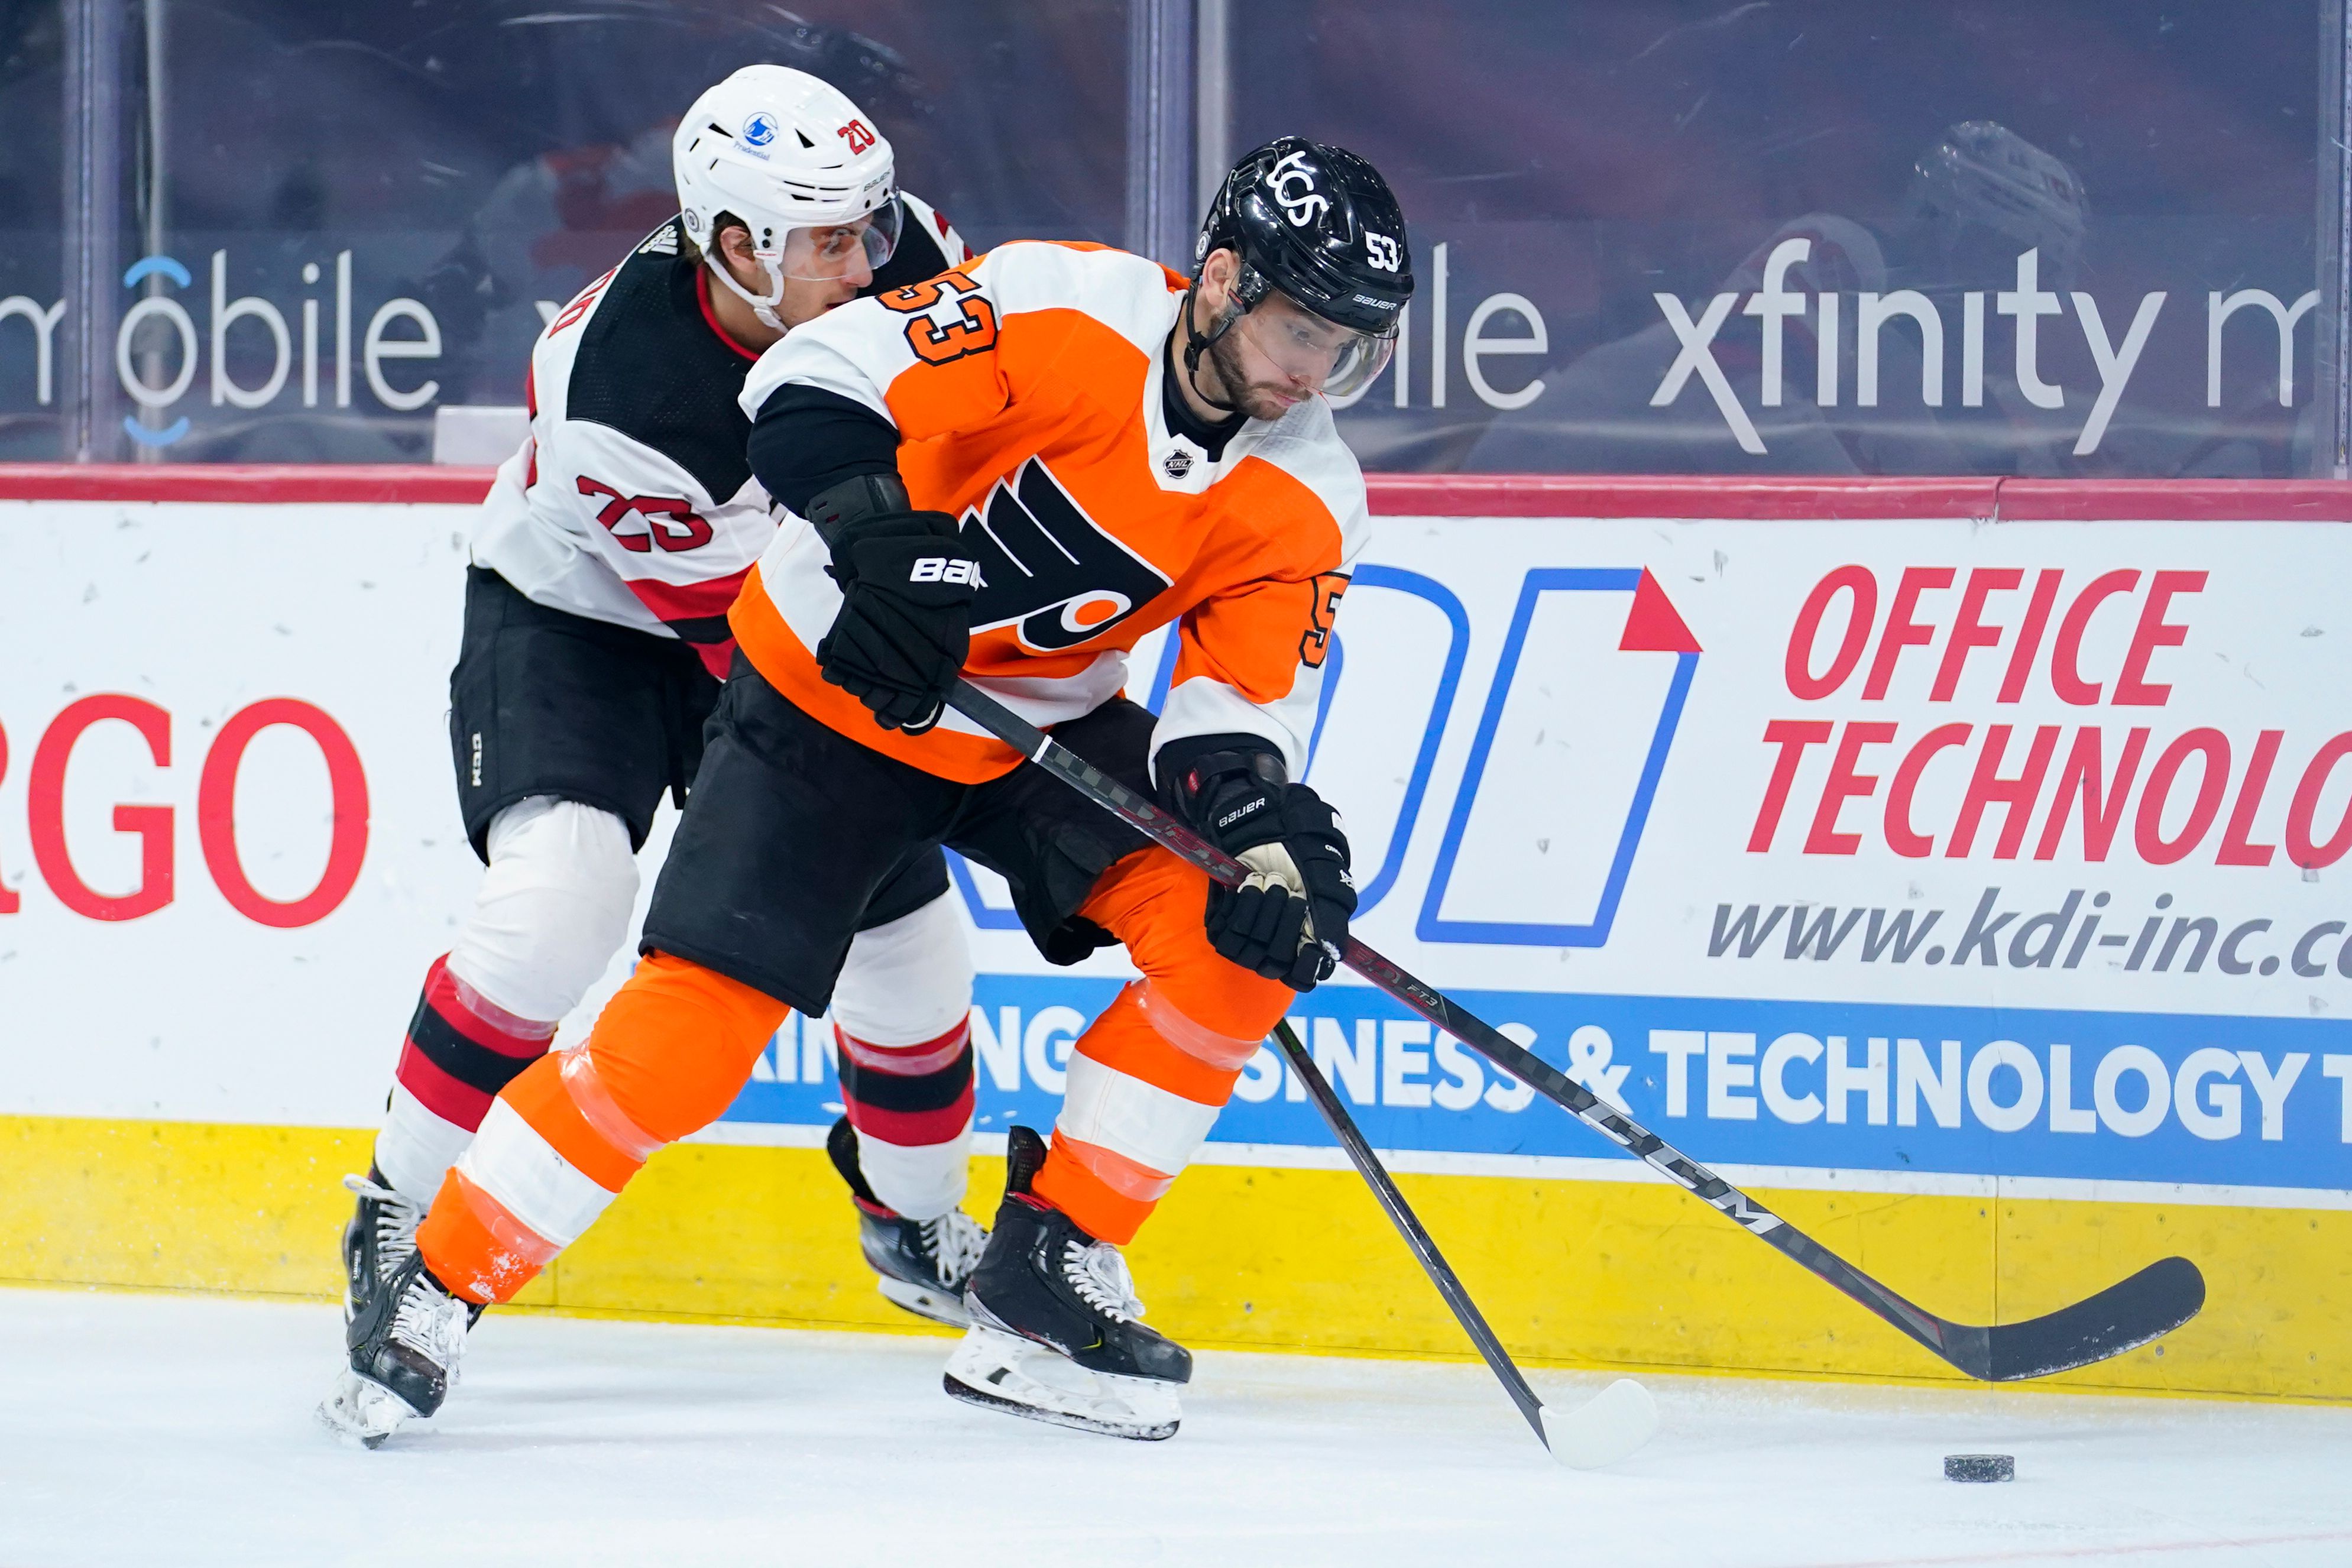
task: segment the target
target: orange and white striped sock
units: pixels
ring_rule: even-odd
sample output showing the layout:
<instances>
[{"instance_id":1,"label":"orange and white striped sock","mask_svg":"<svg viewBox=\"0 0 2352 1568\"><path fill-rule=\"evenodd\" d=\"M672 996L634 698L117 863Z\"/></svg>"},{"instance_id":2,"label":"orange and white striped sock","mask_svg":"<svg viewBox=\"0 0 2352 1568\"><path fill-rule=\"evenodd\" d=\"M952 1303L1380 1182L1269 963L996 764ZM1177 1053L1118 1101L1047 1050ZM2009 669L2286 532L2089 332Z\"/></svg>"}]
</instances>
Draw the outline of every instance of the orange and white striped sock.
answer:
<instances>
[{"instance_id":1,"label":"orange and white striped sock","mask_svg":"<svg viewBox=\"0 0 2352 1568\"><path fill-rule=\"evenodd\" d=\"M1050 1152L1031 1187L1034 1195L1061 1210L1096 1238L1122 1245L1130 1240L1208 1135L1243 1067L1255 1054L1293 993L1231 963L1209 947L1201 920L1208 888L1206 876L1170 855L1130 857L1106 875L1082 912L1119 937L1145 978L1129 986L1077 1040Z\"/></svg>"},{"instance_id":2,"label":"orange and white striped sock","mask_svg":"<svg viewBox=\"0 0 2352 1568\"><path fill-rule=\"evenodd\" d=\"M653 953L609 1004L587 1042L534 1063L497 1096L474 1142L448 1173L418 1235L419 1248L436 1277L458 1295L483 1303L507 1301L593 1224L656 1150L715 1121L748 1080L753 1062L789 1011L782 1003L688 961Z\"/></svg>"}]
</instances>

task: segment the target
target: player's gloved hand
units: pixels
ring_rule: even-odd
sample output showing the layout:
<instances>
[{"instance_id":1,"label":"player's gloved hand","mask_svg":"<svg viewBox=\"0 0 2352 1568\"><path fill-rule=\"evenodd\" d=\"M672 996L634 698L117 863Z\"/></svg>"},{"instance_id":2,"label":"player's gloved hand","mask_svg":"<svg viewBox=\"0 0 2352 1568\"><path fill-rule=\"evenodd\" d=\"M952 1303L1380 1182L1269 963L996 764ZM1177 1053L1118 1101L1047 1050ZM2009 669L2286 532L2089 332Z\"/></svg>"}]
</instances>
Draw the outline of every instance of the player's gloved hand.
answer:
<instances>
[{"instance_id":1,"label":"player's gloved hand","mask_svg":"<svg viewBox=\"0 0 2352 1568\"><path fill-rule=\"evenodd\" d=\"M941 512L911 510L872 514L849 524L833 542L828 573L843 588L844 603L831 628L814 651L824 679L860 699L882 727L919 734L939 721L946 694L968 656L971 607L982 584L980 567L960 542L955 520Z\"/></svg>"},{"instance_id":2,"label":"player's gloved hand","mask_svg":"<svg viewBox=\"0 0 2352 1568\"><path fill-rule=\"evenodd\" d=\"M1212 886L1204 922L1212 945L1222 956L1262 976L1307 992L1335 971L1357 900L1344 827L1335 811L1307 785L1287 783L1282 761L1241 735L1172 742L1155 760L1162 793L1181 816L1248 869L1248 879L1237 889Z\"/></svg>"}]
</instances>

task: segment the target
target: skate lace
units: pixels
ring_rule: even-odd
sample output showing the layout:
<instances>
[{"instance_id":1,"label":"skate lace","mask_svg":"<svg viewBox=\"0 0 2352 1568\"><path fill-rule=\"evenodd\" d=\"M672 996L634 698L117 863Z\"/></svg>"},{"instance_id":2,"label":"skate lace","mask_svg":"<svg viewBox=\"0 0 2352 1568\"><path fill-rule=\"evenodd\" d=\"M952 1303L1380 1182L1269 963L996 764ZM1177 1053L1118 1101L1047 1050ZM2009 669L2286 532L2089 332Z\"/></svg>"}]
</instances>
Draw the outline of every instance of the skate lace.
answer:
<instances>
[{"instance_id":1,"label":"skate lace","mask_svg":"<svg viewBox=\"0 0 2352 1568\"><path fill-rule=\"evenodd\" d=\"M412 1279L397 1307L390 1335L391 1339L423 1353L446 1371L453 1368L464 1343L467 1315L464 1304L440 1289L422 1272Z\"/></svg>"},{"instance_id":2,"label":"skate lace","mask_svg":"<svg viewBox=\"0 0 2352 1568\"><path fill-rule=\"evenodd\" d=\"M942 1284L961 1288L979 1264L987 1241L986 1232L972 1219L960 1211L953 1211L921 1224L922 1242L934 1259L938 1277Z\"/></svg>"},{"instance_id":3,"label":"skate lace","mask_svg":"<svg viewBox=\"0 0 2352 1568\"><path fill-rule=\"evenodd\" d=\"M346 1189L378 1204L374 1239L378 1280L389 1279L415 1250L415 1235L425 1213L425 1207L363 1174L347 1174L342 1184Z\"/></svg>"},{"instance_id":4,"label":"skate lace","mask_svg":"<svg viewBox=\"0 0 2352 1568\"><path fill-rule=\"evenodd\" d=\"M1107 1242L1086 1243L1074 1238L1066 1243L1062 1272L1073 1289L1089 1307L1120 1321L1139 1320L1145 1314L1144 1305L1134 1294L1131 1277L1123 1258L1117 1247Z\"/></svg>"}]
</instances>

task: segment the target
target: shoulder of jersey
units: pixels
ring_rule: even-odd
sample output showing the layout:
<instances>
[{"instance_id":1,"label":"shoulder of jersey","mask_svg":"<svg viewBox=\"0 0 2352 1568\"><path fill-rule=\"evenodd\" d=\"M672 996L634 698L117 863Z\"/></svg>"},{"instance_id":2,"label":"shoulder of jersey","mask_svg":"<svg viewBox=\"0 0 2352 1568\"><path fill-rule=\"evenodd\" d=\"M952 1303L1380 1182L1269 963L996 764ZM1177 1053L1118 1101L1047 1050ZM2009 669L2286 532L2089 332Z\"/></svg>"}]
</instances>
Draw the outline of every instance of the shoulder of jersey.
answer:
<instances>
[{"instance_id":1,"label":"shoulder of jersey","mask_svg":"<svg viewBox=\"0 0 2352 1568\"><path fill-rule=\"evenodd\" d=\"M1324 400L1316 397L1290 411L1248 449L1246 454L1282 470L1315 496L1330 516L1341 537L1343 557L1353 558L1369 527L1368 488L1357 458L1339 433L1331 409Z\"/></svg>"},{"instance_id":2,"label":"shoulder of jersey","mask_svg":"<svg viewBox=\"0 0 2352 1568\"><path fill-rule=\"evenodd\" d=\"M677 219L671 219L640 242L575 328L565 386L564 419L604 426L670 460L694 478L715 502L737 494L751 474L744 452L749 426L735 401L751 363L719 337L707 319L695 285L698 265L682 256ZM552 325L541 349L562 348ZM564 366L541 363L541 374Z\"/></svg>"},{"instance_id":3,"label":"shoulder of jersey","mask_svg":"<svg viewBox=\"0 0 2352 1568\"><path fill-rule=\"evenodd\" d=\"M1023 240L1007 243L983 255L968 269L994 300L1000 316L1007 320L1027 312L1058 310L1076 310L1106 325L1146 353L1153 353L1169 326L1174 306L1171 299L1187 287L1183 278L1157 263L1132 253L1088 242Z\"/></svg>"}]
</instances>

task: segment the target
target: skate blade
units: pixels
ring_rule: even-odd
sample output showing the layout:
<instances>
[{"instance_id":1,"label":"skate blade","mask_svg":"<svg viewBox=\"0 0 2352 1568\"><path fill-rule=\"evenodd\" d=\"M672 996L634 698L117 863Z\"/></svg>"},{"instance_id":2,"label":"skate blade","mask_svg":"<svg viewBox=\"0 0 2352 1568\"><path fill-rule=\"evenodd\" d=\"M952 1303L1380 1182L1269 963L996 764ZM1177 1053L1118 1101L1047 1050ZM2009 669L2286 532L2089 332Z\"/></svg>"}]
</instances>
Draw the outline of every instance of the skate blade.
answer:
<instances>
[{"instance_id":1,"label":"skate blade","mask_svg":"<svg viewBox=\"0 0 2352 1568\"><path fill-rule=\"evenodd\" d=\"M339 1375L327 1398L315 1410L316 1418L341 1439L371 1449L378 1448L407 1421L421 1418L412 1406L390 1390L345 1368Z\"/></svg>"},{"instance_id":2,"label":"skate blade","mask_svg":"<svg viewBox=\"0 0 2352 1568\"><path fill-rule=\"evenodd\" d=\"M886 1299L908 1312L944 1326L964 1331L971 1325L961 1296L907 1281L887 1274L877 1276L877 1289Z\"/></svg>"},{"instance_id":3,"label":"skate blade","mask_svg":"<svg viewBox=\"0 0 2352 1568\"><path fill-rule=\"evenodd\" d=\"M1619 1379L1581 1406L1569 1411L1548 1405L1541 1409L1546 1444L1558 1462L1573 1469L1596 1469L1618 1463L1643 1447L1656 1432L1659 1420L1654 1399L1643 1386L1632 1379Z\"/></svg>"},{"instance_id":4,"label":"skate blade","mask_svg":"<svg viewBox=\"0 0 2352 1568\"><path fill-rule=\"evenodd\" d=\"M951 1357L942 1379L942 1389L953 1398L974 1405L1077 1430L1141 1441L1164 1441L1178 1431L1181 1411L1174 1385L1159 1381L1090 1372L1049 1349L992 1328L973 1326Z\"/></svg>"}]
</instances>

